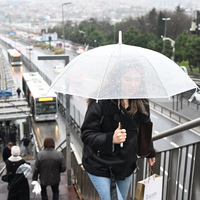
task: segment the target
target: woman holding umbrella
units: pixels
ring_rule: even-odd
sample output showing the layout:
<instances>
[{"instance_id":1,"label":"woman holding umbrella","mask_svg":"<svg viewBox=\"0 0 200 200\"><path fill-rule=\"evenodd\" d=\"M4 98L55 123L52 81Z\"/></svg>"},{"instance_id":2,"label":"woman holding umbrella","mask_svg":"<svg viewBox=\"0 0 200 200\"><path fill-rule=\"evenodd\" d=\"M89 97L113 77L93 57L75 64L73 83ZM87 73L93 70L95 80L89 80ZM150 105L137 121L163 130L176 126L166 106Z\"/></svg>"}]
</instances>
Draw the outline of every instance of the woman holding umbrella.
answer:
<instances>
[{"instance_id":1,"label":"woman holding umbrella","mask_svg":"<svg viewBox=\"0 0 200 200\"><path fill-rule=\"evenodd\" d=\"M141 100L125 99L121 101L121 113L119 113L120 109L120 100L102 100L97 102L89 98L87 112L81 129L82 133L82 140L84 144L83 155L82 162L83 160L83 165L101 198L107 200L111 199L126 200L133 172L137 167L136 163L137 159L137 143L138 127L141 122L150 120L149 113L149 106L147 100ZM151 152L148 156L148 161L150 165L153 165L155 161L155 151L152 143ZM123 143L123 147L120 147L120 143ZM115 189L115 183L116 185L117 195ZM110 190L111 185L114 189Z\"/></svg>"},{"instance_id":2,"label":"woman holding umbrella","mask_svg":"<svg viewBox=\"0 0 200 200\"><path fill-rule=\"evenodd\" d=\"M82 140L84 144L82 163L96 189L103 200L126 200L133 172L137 169L137 155L138 145L137 141L139 128L141 123L150 121L150 114L149 103L147 99L125 99L101 100L97 101L93 99L88 99L88 106L83 124L81 128L82 134ZM123 76L121 78L116 76L120 85L123 95L125 96L131 93L137 92L138 89L141 90L142 81L141 74L136 69L131 71L123 72ZM155 161L155 151L152 142L151 146L150 153L147 157L150 165L153 165ZM122 89L126 84L126 90ZM119 145L123 143L123 146Z\"/></svg>"}]
</instances>

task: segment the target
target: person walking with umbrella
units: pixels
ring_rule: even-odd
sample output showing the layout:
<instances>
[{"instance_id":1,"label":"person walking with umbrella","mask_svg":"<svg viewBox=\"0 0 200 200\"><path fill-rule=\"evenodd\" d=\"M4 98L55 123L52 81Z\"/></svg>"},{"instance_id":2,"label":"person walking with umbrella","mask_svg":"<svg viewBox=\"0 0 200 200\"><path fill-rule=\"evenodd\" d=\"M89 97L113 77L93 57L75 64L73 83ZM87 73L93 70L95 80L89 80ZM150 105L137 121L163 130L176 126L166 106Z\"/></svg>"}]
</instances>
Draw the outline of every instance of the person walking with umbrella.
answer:
<instances>
[{"instance_id":1,"label":"person walking with umbrella","mask_svg":"<svg viewBox=\"0 0 200 200\"><path fill-rule=\"evenodd\" d=\"M137 169L137 144L138 128L141 122L145 121L146 122L150 121L150 117L148 100L142 99L135 100L133 99L125 99L121 100L121 109L120 106L120 100L101 100L97 102L89 98L88 103L88 107L83 124L81 128L82 134L82 140L84 144L82 162L83 160L83 165L87 172L91 180L98 192L101 198L109 200L111 199L126 200L133 172ZM152 143L151 148L151 153L147 156L149 164L153 165L155 161L155 151ZM120 147L120 143L123 143L123 147ZM111 185L115 188L110 190Z\"/></svg>"},{"instance_id":2,"label":"person walking with umbrella","mask_svg":"<svg viewBox=\"0 0 200 200\"><path fill-rule=\"evenodd\" d=\"M3 161L6 162L11 155L11 148L15 145L11 142L10 141L4 149L3 148L2 158L3 156Z\"/></svg>"}]
</instances>

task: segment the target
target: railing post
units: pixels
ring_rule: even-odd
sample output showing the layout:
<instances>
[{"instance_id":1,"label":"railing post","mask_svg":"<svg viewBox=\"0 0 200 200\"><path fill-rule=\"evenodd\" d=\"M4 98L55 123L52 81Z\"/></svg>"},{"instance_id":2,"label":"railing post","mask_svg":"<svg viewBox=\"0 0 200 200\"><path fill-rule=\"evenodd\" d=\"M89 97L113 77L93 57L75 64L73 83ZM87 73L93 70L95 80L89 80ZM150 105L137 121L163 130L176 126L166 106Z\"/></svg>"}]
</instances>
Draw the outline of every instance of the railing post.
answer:
<instances>
[{"instance_id":1,"label":"railing post","mask_svg":"<svg viewBox=\"0 0 200 200\"><path fill-rule=\"evenodd\" d=\"M67 187L70 187L72 185L71 180L71 156L70 139L70 131L69 127L70 115L70 96L68 95L66 95L66 158L67 174Z\"/></svg>"}]
</instances>

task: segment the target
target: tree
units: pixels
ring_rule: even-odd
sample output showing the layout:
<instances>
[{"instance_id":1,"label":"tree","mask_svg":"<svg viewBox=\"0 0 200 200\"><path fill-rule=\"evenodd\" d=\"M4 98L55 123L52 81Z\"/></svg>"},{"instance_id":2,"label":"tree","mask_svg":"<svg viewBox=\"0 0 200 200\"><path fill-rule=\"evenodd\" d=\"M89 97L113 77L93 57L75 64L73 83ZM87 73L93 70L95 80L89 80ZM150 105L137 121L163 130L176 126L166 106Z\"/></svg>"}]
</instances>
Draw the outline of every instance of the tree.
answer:
<instances>
[{"instance_id":1,"label":"tree","mask_svg":"<svg viewBox=\"0 0 200 200\"><path fill-rule=\"evenodd\" d=\"M179 35L185 31L186 30L188 31L191 25L191 19L188 15L184 13L184 9L181 9L178 5L178 8L177 6L175 12L170 15L171 20L169 21L172 23L168 23L168 30L169 30L168 34L170 35L167 35L173 39L176 39L178 35Z\"/></svg>"},{"instance_id":2,"label":"tree","mask_svg":"<svg viewBox=\"0 0 200 200\"><path fill-rule=\"evenodd\" d=\"M146 22L145 20L146 25L146 29L144 29L148 32L146 33L153 33L155 36L156 32L157 18L157 13L155 8L154 8L146 15L145 19L146 17Z\"/></svg>"},{"instance_id":3,"label":"tree","mask_svg":"<svg viewBox=\"0 0 200 200\"><path fill-rule=\"evenodd\" d=\"M132 26L128 29L128 31L123 34L123 42L124 44L135 45L135 38L140 34L139 30Z\"/></svg>"},{"instance_id":4,"label":"tree","mask_svg":"<svg viewBox=\"0 0 200 200\"><path fill-rule=\"evenodd\" d=\"M86 26L85 28L84 24L80 24L75 30L73 33L74 34L69 37L71 37L71 41L72 39L75 43L84 44L86 40Z\"/></svg>"},{"instance_id":5,"label":"tree","mask_svg":"<svg viewBox=\"0 0 200 200\"><path fill-rule=\"evenodd\" d=\"M188 33L186 32L188 31L185 31L177 37L175 41L175 61L178 62L187 61L188 59L189 54L190 44L191 39Z\"/></svg>"},{"instance_id":6,"label":"tree","mask_svg":"<svg viewBox=\"0 0 200 200\"><path fill-rule=\"evenodd\" d=\"M175 13L184 13L185 11L185 9L180 7L180 5L178 5L175 9Z\"/></svg>"},{"instance_id":7,"label":"tree","mask_svg":"<svg viewBox=\"0 0 200 200\"><path fill-rule=\"evenodd\" d=\"M189 64L191 69L194 68L199 68L199 74L200 72L200 55L199 57L200 53L200 38L196 36L193 36L192 39L190 51L189 56Z\"/></svg>"}]
</instances>

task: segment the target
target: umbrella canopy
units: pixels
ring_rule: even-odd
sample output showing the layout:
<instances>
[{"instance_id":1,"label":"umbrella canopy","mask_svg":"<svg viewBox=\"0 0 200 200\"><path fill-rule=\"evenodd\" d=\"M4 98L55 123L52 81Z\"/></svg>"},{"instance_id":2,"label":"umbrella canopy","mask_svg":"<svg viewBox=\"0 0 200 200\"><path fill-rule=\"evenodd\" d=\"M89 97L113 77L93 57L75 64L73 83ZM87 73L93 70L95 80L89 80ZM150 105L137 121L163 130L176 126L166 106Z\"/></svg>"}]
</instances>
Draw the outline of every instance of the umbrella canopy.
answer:
<instances>
[{"instance_id":1,"label":"umbrella canopy","mask_svg":"<svg viewBox=\"0 0 200 200\"><path fill-rule=\"evenodd\" d=\"M80 96L88 98L99 99L123 99L160 98L168 98L174 95L193 89L197 88L197 86L187 74L173 61L167 57L157 52L136 46L125 45L120 42L117 44L107 45L90 50L78 56L69 63L65 68L55 79L52 83L51 88L57 92Z\"/></svg>"}]
</instances>

